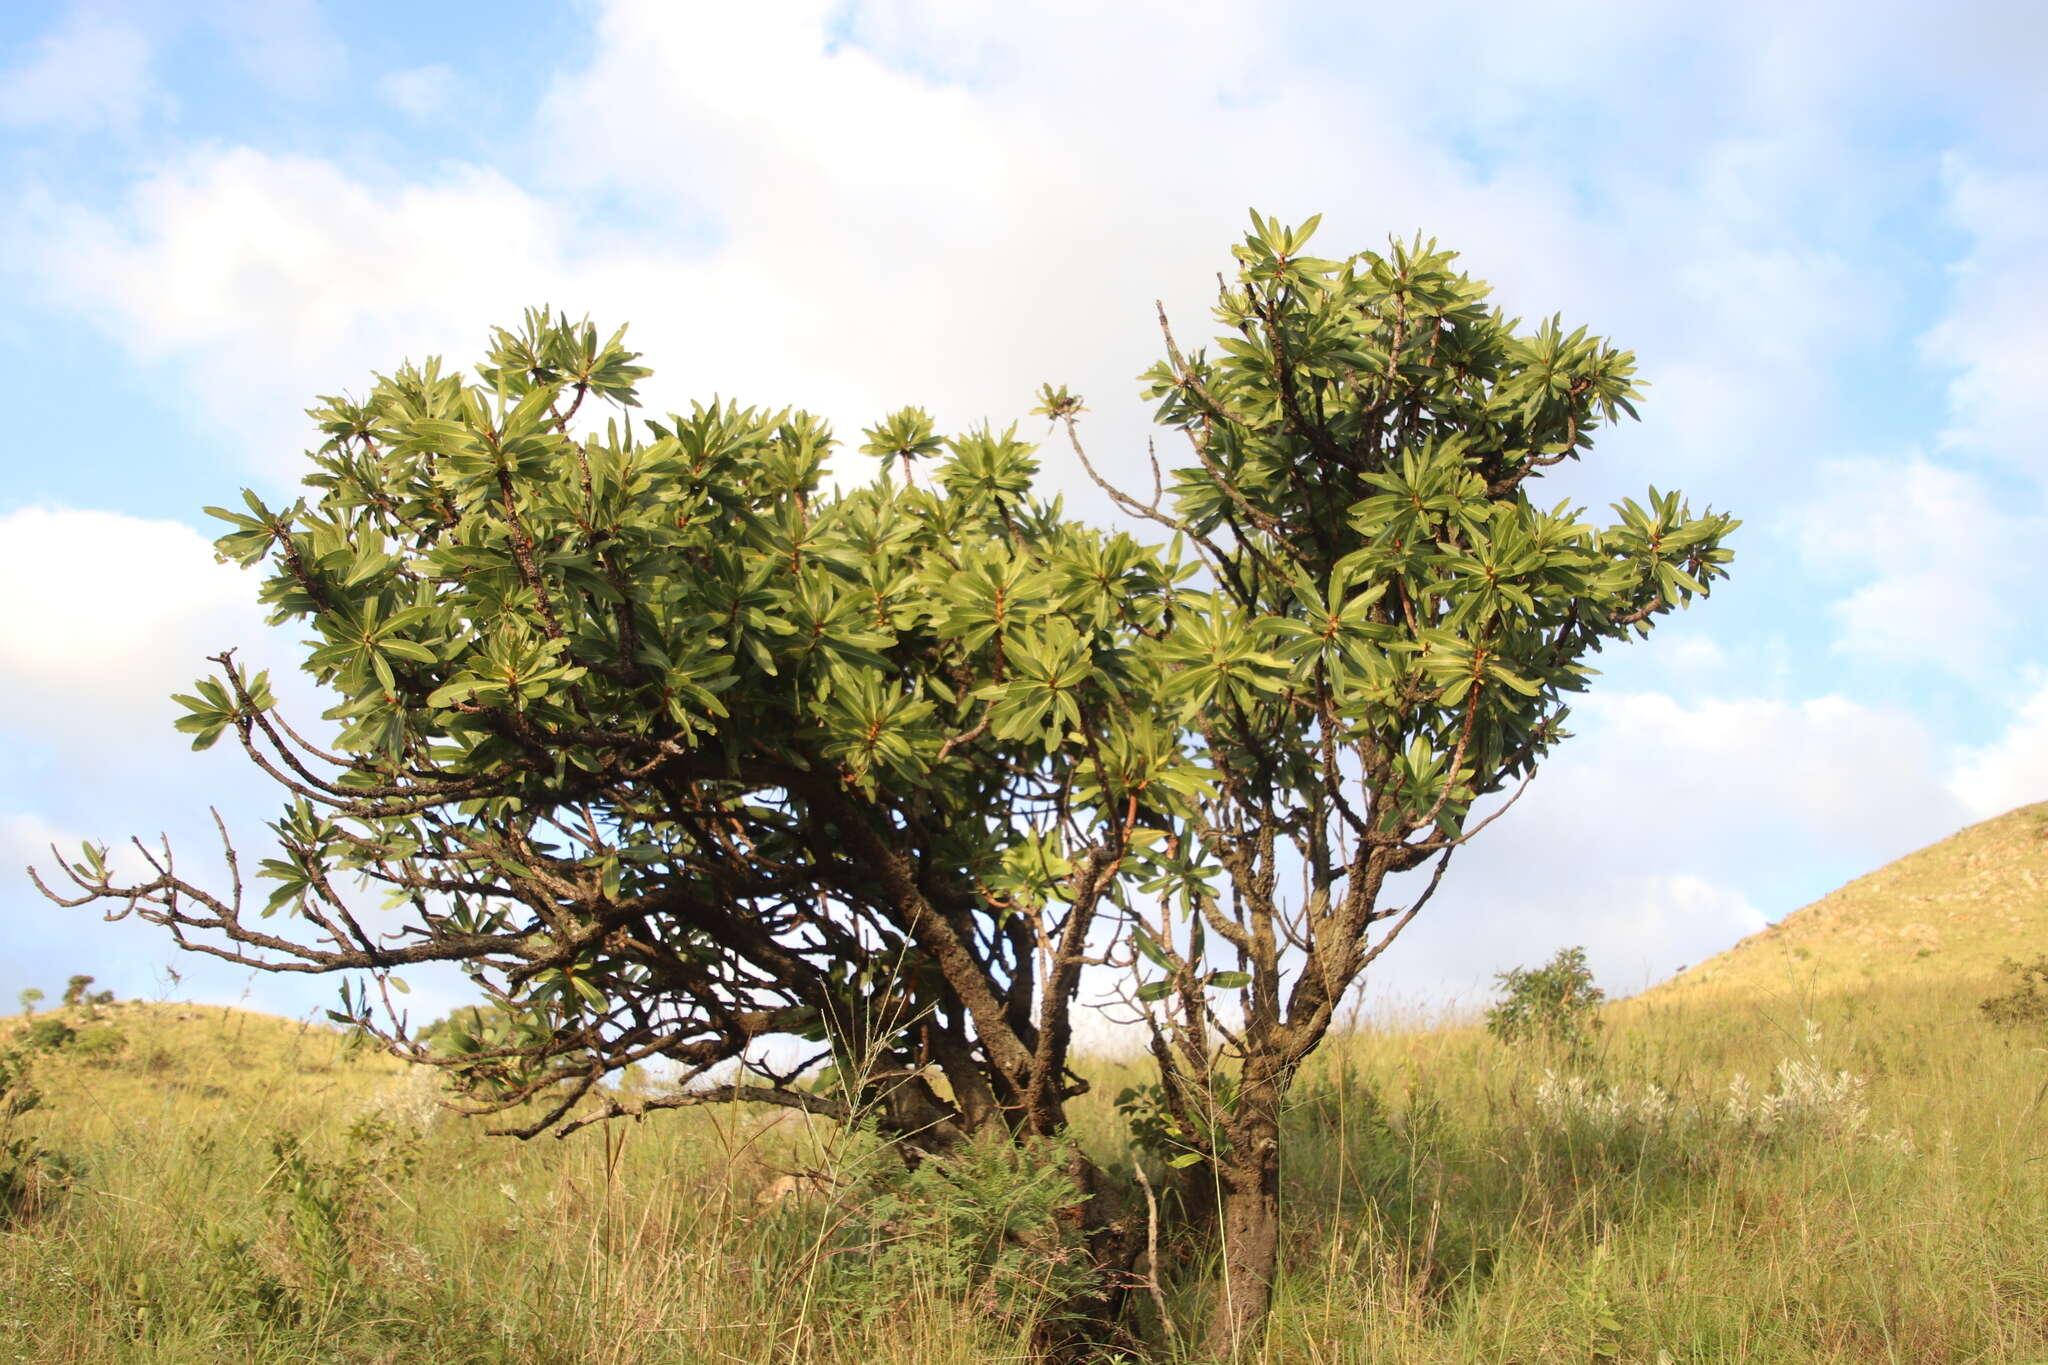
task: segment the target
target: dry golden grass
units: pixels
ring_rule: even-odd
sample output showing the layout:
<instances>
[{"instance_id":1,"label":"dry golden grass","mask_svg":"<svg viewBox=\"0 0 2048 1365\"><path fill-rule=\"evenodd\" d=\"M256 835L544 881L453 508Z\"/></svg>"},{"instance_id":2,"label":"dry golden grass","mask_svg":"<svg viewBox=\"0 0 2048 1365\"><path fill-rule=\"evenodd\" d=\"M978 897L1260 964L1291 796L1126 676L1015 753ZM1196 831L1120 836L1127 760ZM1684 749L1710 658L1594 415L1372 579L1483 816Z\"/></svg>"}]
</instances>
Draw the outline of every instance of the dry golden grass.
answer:
<instances>
[{"instance_id":1,"label":"dry golden grass","mask_svg":"<svg viewBox=\"0 0 2048 1365\"><path fill-rule=\"evenodd\" d=\"M1367 1031L1335 1038L1299 1081L1288 1118L1286 1269L1261 1365L1871 1363L2048 1363L2048 1033L1995 1026L1976 1010L2001 960L2042 942L2045 807L1986 823L1861 880L1676 984L1613 1006L1590 1055L1507 1048L1472 1022ZM13 1128L78 1160L70 1192L0 1229L0 1362L504 1363L508 1365L962 1365L1023 1357L1025 1327L912 1259L862 1211L886 1162L858 1135L752 1113L683 1111L522 1145L427 1108L415 1074L323 1027L210 1007L146 1005L104 1011L127 1045L117 1056L46 1055L35 1066L47 1103ZM1095 1059L1078 1137L1105 1162L1126 1157L1129 1137L1110 1097L1144 1075L1138 1063ZM1197 1256L1163 1290L1182 1323L1198 1323L1207 1284ZM1150 1359L1194 1365L1167 1346Z\"/></svg>"},{"instance_id":2,"label":"dry golden grass","mask_svg":"<svg viewBox=\"0 0 2048 1365\"><path fill-rule=\"evenodd\" d=\"M1659 1004L1712 993L1790 998L1897 983L1944 982L1957 989L1989 988L2003 960L2029 958L2048 949L2048 803L2024 807L1974 826L1862 877L1634 999Z\"/></svg>"}]
</instances>

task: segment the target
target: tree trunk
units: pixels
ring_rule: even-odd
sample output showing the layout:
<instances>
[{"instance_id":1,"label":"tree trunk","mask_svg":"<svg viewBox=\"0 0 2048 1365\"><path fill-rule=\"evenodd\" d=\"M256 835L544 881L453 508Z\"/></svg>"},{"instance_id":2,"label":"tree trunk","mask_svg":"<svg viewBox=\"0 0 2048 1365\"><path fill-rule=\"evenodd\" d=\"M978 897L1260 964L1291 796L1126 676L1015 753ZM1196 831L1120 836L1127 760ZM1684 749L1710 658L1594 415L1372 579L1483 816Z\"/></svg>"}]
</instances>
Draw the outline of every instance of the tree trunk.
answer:
<instances>
[{"instance_id":1,"label":"tree trunk","mask_svg":"<svg viewBox=\"0 0 2048 1365\"><path fill-rule=\"evenodd\" d=\"M1269 1082L1248 1085L1240 1092L1237 1122L1232 1125L1231 1144L1220 1165L1223 1272L1207 1334L1206 1352L1219 1361L1237 1361L1256 1348L1264 1330L1279 1262L1280 1149L1278 1139L1279 1085Z\"/></svg>"},{"instance_id":2,"label":"tree trunk","mask_svg":"<svg viewBox=\"0 0 2048 1365\"><path fill-rule=\"evenodd\" d=\"M1144 1244L1144 1232L1124 1184L1077 1150L1071 1154L1067 1168L1083 1199L1069 1213L1086 1251L1100 1272L1098 1285L1075 1300L1059 1305L1052 1322L1040 1327L1032 1344L1038 1359L1052 1363L1099 1359L1104 1347L1134 1345L1126 1340L1122 1321L1132 1282L1131 1273Z\"/></svg>"}]
</instances>

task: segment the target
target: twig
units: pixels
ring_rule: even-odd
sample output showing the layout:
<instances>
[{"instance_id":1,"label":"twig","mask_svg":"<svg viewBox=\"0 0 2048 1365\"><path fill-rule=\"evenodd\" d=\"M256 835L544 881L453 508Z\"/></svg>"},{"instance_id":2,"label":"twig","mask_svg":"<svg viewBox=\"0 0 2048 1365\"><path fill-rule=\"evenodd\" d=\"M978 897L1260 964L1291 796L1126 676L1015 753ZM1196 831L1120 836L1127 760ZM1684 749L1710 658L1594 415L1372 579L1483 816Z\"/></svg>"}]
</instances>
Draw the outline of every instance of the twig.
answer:
<instances>
[{"instance_id":1,"label":"twig","mask_svg":"<svg viewBox=\"0 0 2048 1365\"><path fill-rule=\"evenodd\" d=\"M1144 1284L1153 1302L1170 1345L1176 1345L1178 1340L1177 1327L1167 1305L1158 1277L1158 1209L1154 1192L1141 1160L1131 1151L1134 1175L1143 1192L1147 1210L1146 1241L1146 1273Z\"/></svg>"}]
</instances>

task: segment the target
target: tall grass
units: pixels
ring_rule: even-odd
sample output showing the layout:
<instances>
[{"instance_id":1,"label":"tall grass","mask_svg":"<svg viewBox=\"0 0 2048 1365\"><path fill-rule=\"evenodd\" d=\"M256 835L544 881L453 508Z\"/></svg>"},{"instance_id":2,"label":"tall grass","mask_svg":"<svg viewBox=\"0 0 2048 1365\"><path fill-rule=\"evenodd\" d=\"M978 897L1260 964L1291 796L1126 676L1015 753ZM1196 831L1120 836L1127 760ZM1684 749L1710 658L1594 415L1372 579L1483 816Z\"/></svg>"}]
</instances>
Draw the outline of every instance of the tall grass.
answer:
<instances>
[{"instance_id":1,"label":"tall grass","mask_svg":"<svg viewBox=\"0 0 2048 1365\"><path fill-rule=\"evenodd\" d=\"M1362 1029L1335 1040L1298 1084L1288 1122L1286 1269L1263 1359L1275 1362L2048 1361L2048 1037L1992 1027L1975 1011L1986 988L1900 987L1800 1002L1726 998L1663 1009L1613 1007L1593 1055L1508 1049L1472 1024ZM913 1252L978 1217L1015 1222L1058 1193L991 1168L947 1222L874 1200L889 1158L863 1136L755 1113L685 1111L520 1145L424 1107L417 1086L385 1059L349 1052L332 1033L244 1015L152 1007L115 1016L129 1047L116 1057L42 1059L44 1107L16 1121L83 1168L68 1196L0 1228L0 1361L843 1362L934 1365L1024 1358L1033 1315L1057 1302L1058 1246L1042 1241L965 1279L947 1259ZM1124 1159L1130 1140L1109 1098L1143 1070L1099 1059L1078 1137L1102 1159ZM1196 1325L1206 1288L1198 1262L1159 1287L1172 1315ZM978 1187L1017 1205L972 1204Z\"/></svg>"}]
</instances>

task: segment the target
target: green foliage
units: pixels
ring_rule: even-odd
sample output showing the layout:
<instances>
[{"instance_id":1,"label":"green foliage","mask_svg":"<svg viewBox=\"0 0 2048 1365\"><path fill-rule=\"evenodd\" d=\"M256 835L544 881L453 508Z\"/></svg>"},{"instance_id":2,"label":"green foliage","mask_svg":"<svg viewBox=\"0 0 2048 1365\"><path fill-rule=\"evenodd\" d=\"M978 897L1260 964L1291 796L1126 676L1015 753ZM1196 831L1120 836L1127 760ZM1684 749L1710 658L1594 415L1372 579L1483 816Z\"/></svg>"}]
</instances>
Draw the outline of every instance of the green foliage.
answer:
<instances>
[{"instance_id":1,"label":"green foliage","mask_svg":"<svg viewBox=\"0 0 2048 1365\"><path fill-rule=\"evenodd\" d=\"M270 1325L289 1323L301 1317L300 1302L289 1284L257 1254L258 1239L238 1234L219 1224L205 1224L197 1234L196 1256L203 1268L208 1308L234 1316L253 1315L259 1323Z\"/></svg>"},{"instance_id":2,"label":"green foliage","mask_svg":"<svg viewBox=\"0 0 2048 1365\"><path fill-rule=\"evenodd\" d=\"M366 1233L383 1211L391 1190L417 1172L421 1156L421 1133L376 1114L364 1114L346 1126L342 1154L329 1160L314 1157L300 1134L285 1129L273 1133L267 1142L275 1165L264 1191L281 1222L294 1276L280 1280L246 1258L246 1243L219 1233L214 1246L225 1270L265 1314L300 1320L343 1304L361 1306L376 1295L363 1272Z\"/></svg>"},{"instance_id":3,"label":"green foliage","mask_svg":"<svg viewBox=\"0 0 2048 1365\"><path fill-rule=\"evenodd\" d=\"M94 993L89 990L95 979L92 975L78 974L70 977L61 1001L65 1007L81 1011L87 1019L97 1018L97 1008L114 1003L115 995L110 989Z\"/></svg>"},{"instance_id":4,"label":"green foliage","mask_svg":"<svg viewBox=\"0 0 2048 1365\"><path fill-rule=\"evenodd\" d=\"M102 1067L110 1065L125 1051L129 1041L123 1031L111 1025L98 1024L79 1029L69 1045L70 1054L92 1066Z\"/></svg>"},{"instance_id":5,"label":"green foliage","mask_svg":"<svg viewBox=\"0 0 2048 1365\"><path fill-rule=\"evenodd\" d=\"M41 1045L24 1043L0 1050L0 1228L37 1213L72 1183L81 1169L75 1158L46 1147L33 1137L16 1131L19 1117L41 1107L43 1095L29 1078L35 1051L47 1050Z\"/></svg>"},{"instance_id":6,"label":"green foliage","mask_svg":"<svg viewBox=\"0 0 2048 1365\"><path fill-rule=\"evenodd\" d=\"M1182 808L1204 781L1156 703L1163 664L1135 644L1166 629L1174 587L1191 572L1157 550L1077 524L1032 491L1039 461L1012 426L940 437L923 411L906 408L865 433L883 477L825 486L833 433L810 414L714 402L657 420L631 411L644 370L620 341L541 309L494 335L475 384L433 359L379 376L366 399L326 398L311 414L325 434L299 502L220 508L222 556L265 569L262 600L314 636L304 669L336 698L332 747L305 746L283 722L267 680L232 663L179 698L198 747L231 735L270 761L287 792L258 914L304 920L304 941L257 933L234 908L187 894L169 917L191 933L224 936L243 961L366 969L395 991L394 956L463 961L491 995L490 1017L437 1030L431 1046L466 1058L456 1075L480 1101L507 1107L658 1054L696 1076L737 1061L763 1032L815 1039L849 1067L984 1055L982 1080L951 1076L955 1089L1032 1096L1031 1130L1053 1132L1063 1083L1035 1085L1027 1070L1050 1064L1016 1027L1041 1012L1008 993L1036 988L1036 944L1087 939L1139 834L1132 808ZM394 954L363 946L334 880L344 875L381 889L419 942ZM905 1132L929 1129L946 1103L923 1084L902 1088ZM86 888L112 888L104 848L89 844L68 871ZM1074 961L1041 987L1062 995L1052 1026L1064 1040ZM348 991L340 1017L371 1028L376 995ZM618 405L599 427L584 406L591 397Z\"/></svg>"},{"instance_id":7,"label":"green foliage","mask_svg":"<svg viewBox=\"0 0 2048 1365\"><path fill-rule=\"evenodd\" d=\"M2031 1027L2048 1026L2048 954L2041 954L2026 964L2008 958L2002 970L2014 980L2009 990L1985 999L1978 1008L1990 1022L2009 1027Z\"/></svg>"},{"instance_id":8,"label":"green foliage","mask_svg":"<svg viewBox=\"0 0 2048 1365\"><path fill-rule=\"evenodd\" d=\"M1289 991L1281 951L1250 925L1277 916L1308 951L1310 989L1293 995L1283 1055L1319 1039L1334 1000L1366 961L1362 943L1386 875L1452 853L1476 801L1527 778L1564 733L1568 699L1588 686L1592 653L1650 630L1656 618L1705 594L1729 565L1733 517L1693 511L1672 491L1620 502L1604 528L1567 503L1539 504L1532 490L1547 469L1585 455L1601 425L1635 413L1634 355L1551 318L1530 331L1487 304L1488 286L1456 270L1456 254L1418 240L1336 261L1306 254L1317 220L1293 228L1256 214L1215 310L1224 330L1213 353L1168 342L1168 357L1145 376L1161 422L1186 433L1198 462L1175 471L1170 512L1123 497L1121 506L1175 529L1208 569L1202 590L1176 593L1173 629L1141 649L1163 663L1162 693L1204 768L1220 776L1220 802L1169 839L1230 873L1218 906L1239 924L1231 934L1195 908L1215 893L1165 862L1156 889L1179 899L1188 920L1183 943L1154 935L1186 992L1222 988L1200 965L1206 950L1249 976L1254 1019ZM1292 905L1275 901L1276 847L1290 844L1311 875L1307 893ZM1046 391L1040 411L1059 413L1061 395Z\"/></svg>"},{"instance_id":9,"label":"green foliage","mask_svg":"<svg viewBox=\"0 0 2048 1365\"><path fill-rule=\"evenodd\" d=\"M1064 1309L1098 1286L1099 1274L1078 1234L1080 1192L1069 1172L1073 1152L1062 1144L1017 1144L983 1137L908 1169L891 1160L848 1201L833 1246L833 1292L845 1309L858 1314L894 1313L904 1304L937 1298L967 1304L1006 1334L1055 1322Z\"/></svg>"},{"instance_id":10,"label":"green foliage","mask_svg":"<svg viewBox=\"0 0 2048 1365\"><path fill-rule=\"evenodd\" d=\"M55 1051L71 1045L79 1038L79 1031L61 1019L45 1018L35 1021L22 1031L19 1042L22 1048L29 1051Z\"/></svg>"},{"instance_id":11,"label":"green foliage","mask_svg":"<svg viewBox=\"0 0 2048 1365\"><path fill-rule=\"evenodd\" d=\"M252 967L361 973L336 1018L430 1062L528 1136L565 1121L605 1075L658 1056L729 1097L870 1120L908 1147L946 1151L981 1133L1048 1139L1067 1127L1072 1004L1089 960L1144 962L1135 1000L1182 1040L1156 1050L1186 1152L1278 1163L1278 1105L1369 960L1390 880L1455 851L1477 803L1528 778L1552 748L1598 650L1641 634L1725 575L1735 520L1653 487L1603 526L1529 491L1638 397L1633 355L1552 319L1525 333L1432 241L1331 261L1305 254L1317 221L1293 227L1256 215L1218 300L1215 353L1169 345L1146 390L1194 453L1147 504L1116 494L1119 507L1172 533L1164 546L1082 525L1036 491L1036 447L994 423L942 437L923 408L905 407L864 432L876 478L825 477L836 439L814 415L716 400L656 419L635 412L643 368L622 338L541 309L498 331L469 376L433 358L377 376L366 397L324 397L309 414L324 435L296 500L218 508L221 556L262 571L261 601L310 640L302 668L330 698L331 742L282 716L267 678L223 655L181 703L196 748L231 735L285 791L255 914L172 875L123 886L91 843L66 870L86 901L111 900ZM409 962L457 962L492 1003L419 1047L389 1000ZM807 1040L843 1076L900 1078L841 1099L801 1090L755 1044L773 1035ZM1036 410L1078 443L1079 396L1047 385ZM342 889L344 878L384 895L382 920Z\"/></svg>"},{"instance_id":12,"label":"green foliage","mask_svg":"<svg viewBox=\"0 0 2048 1365\"><path fill-rule=\"evenodd\" d=\"M30 987L23 990L19 993L18 998L24 1013L32 1016L36 1005L45 999L45 993L39 988Z\"/></svg>"},{"instance_id":13,"label":"green foliage","mask_svg":"<svg viewBox=\"0 0 2048 1365\"><path fill-rule=\"evenodd\" d=\"M1230 1077L1220 1077L1212 1098L1204 1095L1205 1107L1197 1111L1170 1103L1166 1089L1156 1082L1127 1087L1115 1096L1115 1108L1129 1126L1133 1141L1165 1162L1170 1169L1185 1169L1228 1153L1230 1139L1226 1120L1235 1107L1236 1087Z\"/></svg>"},{"instance_id":14,"label":"green foliage","mask_svg":"<svg viewBox=\"0 0 2048 1365\"><path fill-rule=\"evenodd\" d=\"M351 1293L357 1277L351 1256L350 1205L361 1185L356 1172L345 1165L315 1161L306 1151L298 1135L282 1131L272 1135L269 1146L276 1163L273 1198L285 1222L290 1250L309 1278L315 1302Z\"/></svg>"},{"instance_id":15,"label":"green foliage","mask_svg":"<svg viewBox=\"0 0 2048 1365\"><path fill-rule=\"evenodd\" d=\"M1538 1040L1576 1051L1587 1047L1603 1024L1598 1014L1606 993L1595 985L1582 946L1562 949L1540 968L1513 968L1495 977L1505 997L1486 1011L1487 1031L1509 1045Z\"/></svg>"}]
</instances>

